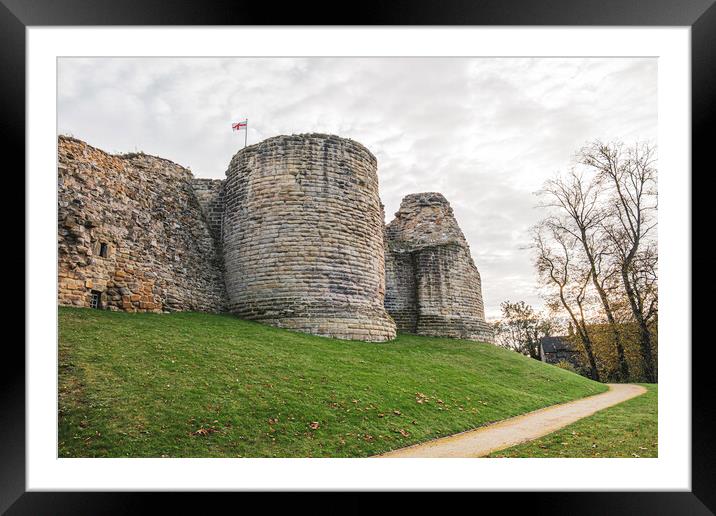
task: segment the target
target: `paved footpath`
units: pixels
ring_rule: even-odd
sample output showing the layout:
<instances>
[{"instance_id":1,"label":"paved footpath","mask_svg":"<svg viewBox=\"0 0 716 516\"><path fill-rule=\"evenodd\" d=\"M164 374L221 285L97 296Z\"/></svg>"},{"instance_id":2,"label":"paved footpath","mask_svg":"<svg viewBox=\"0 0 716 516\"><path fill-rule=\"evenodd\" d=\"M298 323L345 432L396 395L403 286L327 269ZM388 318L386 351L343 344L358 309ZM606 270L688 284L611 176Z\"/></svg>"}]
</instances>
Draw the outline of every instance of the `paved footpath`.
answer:
<instances>
[{"instance_id":1,"label":"paved footpath","mask_svg":"<svg viewBox=\"0 0 716 516\"><path fill-rule=\"evenodd\" d=\"M452 458L483 457L495 451L511 447L547 435L598 411L623 402L646 392L644 387L631 384L608 384L609 391L585 398L552 406L491 424L472 430L385 453L376 457L395 457L399 458L412 457Z\"/></svg>"}]
</instances>

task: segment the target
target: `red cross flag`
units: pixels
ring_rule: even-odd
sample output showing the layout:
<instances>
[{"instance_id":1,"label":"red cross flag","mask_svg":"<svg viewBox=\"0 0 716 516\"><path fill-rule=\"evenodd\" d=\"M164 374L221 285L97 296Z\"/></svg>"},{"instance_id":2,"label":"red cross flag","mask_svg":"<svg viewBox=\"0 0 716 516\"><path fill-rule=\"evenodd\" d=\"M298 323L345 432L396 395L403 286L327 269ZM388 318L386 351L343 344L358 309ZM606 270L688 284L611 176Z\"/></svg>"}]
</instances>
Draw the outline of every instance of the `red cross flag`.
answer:
<instances>
[{"instance_id":1,"label":"red cross flag","mask_svg":"<svg viewBox=\"0 0 716 516\"><path fill-rule=\"evenodd\" d=\"M248 119L244 119L244 120L234 123L232 123L232 127L233 131L239 131L243 129L245 132L245 146L244 144L245 148L247 144L248 132Z\"/></svg>"}]
</instances>

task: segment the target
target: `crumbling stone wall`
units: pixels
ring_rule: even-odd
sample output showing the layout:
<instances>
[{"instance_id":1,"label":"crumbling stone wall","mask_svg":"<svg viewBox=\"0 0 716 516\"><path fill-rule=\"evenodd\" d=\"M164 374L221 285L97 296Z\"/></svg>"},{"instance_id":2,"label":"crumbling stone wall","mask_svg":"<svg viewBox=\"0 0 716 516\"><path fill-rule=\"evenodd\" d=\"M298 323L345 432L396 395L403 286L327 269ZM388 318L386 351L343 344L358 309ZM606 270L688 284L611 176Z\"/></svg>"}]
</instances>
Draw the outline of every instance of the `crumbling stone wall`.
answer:
<instances>
[{"instance_id":1,"label":"crumbling stone wall","mask_svg":"<svg viewBox=\"0 0 716 516\"><path fill-rule=\"evenodd\" d=\"M241 150L232 159L224 186L226 207L223 225L223 246L230 311L243 318L258 320L272 325L330 337L376 341L391 340L395 335L395 324L385 311L383 218L379 197L375 158L366 148L354 141L323 134L306 134L271 138Z\"/></svg>"},{"instance_id":2,"label":"crumbling stone wall","mask_svg":"<svg viewBox=\"0 0 716 516\"><path fill-rule=\"evenodd\" d=\"M232 159L225 180L195 179L189 170L167 160L142 154L111 155L70 137L59 136L58 170L59 174L58 202L59 304L88 307L98 300L102 308L131 311L230 311L239 316L290 329L337 338L380 341L393 339L397 328L412 333L492 341L492 333L484 318L480 276L470 256L470 250L446 199L439 193L412 194L404 199L394 221L385 227L379 196L375 157L361 144L323 133L274 137L239 151Z\"/></svg>"},{"instance_id":3,"label":"crumbling stone wall","mask_svg":"<svg viewBox=\"0 0 716 516\"><path fill-rule=\"evenodd\" d=\"M195 194L216 244L220 249L221 239L221 232L224 210L225 206L223 185L224 181L219 179L194 178L191 182Z\"/></svg>"},{"instance_id":4,"label":"crumbling stone wall","mask_svg":"<svg viewBox=\"0 0 716 516\"><path fill-rule=\"evenodd\" d=\"M224 308L225 291L220 258L216 251L213 238L192 187L192 176L189 170L167 160L142 154L111 155L73 138L60 136L58 140L58 294L59 304L89 307L96 292L103 308L130 311L162 311L189 310L217 312Z\"/></svg>"},{"instance_id":5,"label":"crumbling stone wall","mask_svg":"<svg viewBox=\"0 0 716 516\"><path fill-rule=\"evenodd\" d=\"M491 342L494 338L490 326L485 322L480 275L471 257L468 244L454 217L453 211L445 197L438 193L430 192L409 195L404 198L394 220L386 228L386 289L385 306L396 322L398 330L421 335L471 339Z\"/></svg>"}]
</instances>

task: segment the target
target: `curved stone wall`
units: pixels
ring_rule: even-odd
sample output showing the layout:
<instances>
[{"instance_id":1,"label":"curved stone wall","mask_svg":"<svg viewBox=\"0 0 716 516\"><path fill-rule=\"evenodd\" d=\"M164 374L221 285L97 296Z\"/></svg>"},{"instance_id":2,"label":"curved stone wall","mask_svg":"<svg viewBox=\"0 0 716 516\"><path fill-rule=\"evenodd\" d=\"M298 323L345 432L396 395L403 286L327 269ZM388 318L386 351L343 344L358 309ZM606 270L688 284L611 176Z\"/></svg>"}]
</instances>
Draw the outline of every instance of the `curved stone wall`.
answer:
<instances>
[{"instance_id":1,"label":"curved stone wall","mask_svg":"<svg viewBox=\"0 0 716 516\"><path fill-rule=\"evenodd\" d=\"M480 275L472 259L467 241L459 227L449 203L441 193L429 192L408 195L403 200L394 220L386 228L386 309L394 317L399 330L420 335L463 338L490 342L494 339L492 330L485 320Z\"/></svg>"},{"instance_id":2,"label":"curved stone wall","mask_svg":"<svg viewBox=\"0 0 716 516\"><path fill-rule=\"evenodd\" d=\"M385 272L382 210L379 199L375 157L363 146L351 140L323 134L306 134L271 138L241 150L232 159L224 186L224 212L222 236L229 310L240 317L259 321L276 326L331 337L372 341L391 340L395 335L395 324L384 308Z\"/></svg>"}]
</instances>

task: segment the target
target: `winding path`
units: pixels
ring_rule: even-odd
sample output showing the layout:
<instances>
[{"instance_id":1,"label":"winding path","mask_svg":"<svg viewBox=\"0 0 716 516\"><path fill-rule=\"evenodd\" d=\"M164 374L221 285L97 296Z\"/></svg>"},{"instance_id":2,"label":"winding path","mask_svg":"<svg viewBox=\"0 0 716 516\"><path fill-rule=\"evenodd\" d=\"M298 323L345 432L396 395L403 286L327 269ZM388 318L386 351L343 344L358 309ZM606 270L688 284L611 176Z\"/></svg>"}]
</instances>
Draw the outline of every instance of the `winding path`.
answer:
<instances>
[{"instance_id":1,"label":"winding path","mask_svg":"<svg viewBox=\"0 0 716 516\"><path fill-rule=\"evenodd\" d=\"M483 457L495 451L503 449L547 435L594 413L645 393L646 389L642 386L631 384L608 384L609 391L588 397L541 409L522 415L507 419L472 430L399 449L376 456L402 458L413 457L432 458Z\"/></svg>"}]
</instances>

